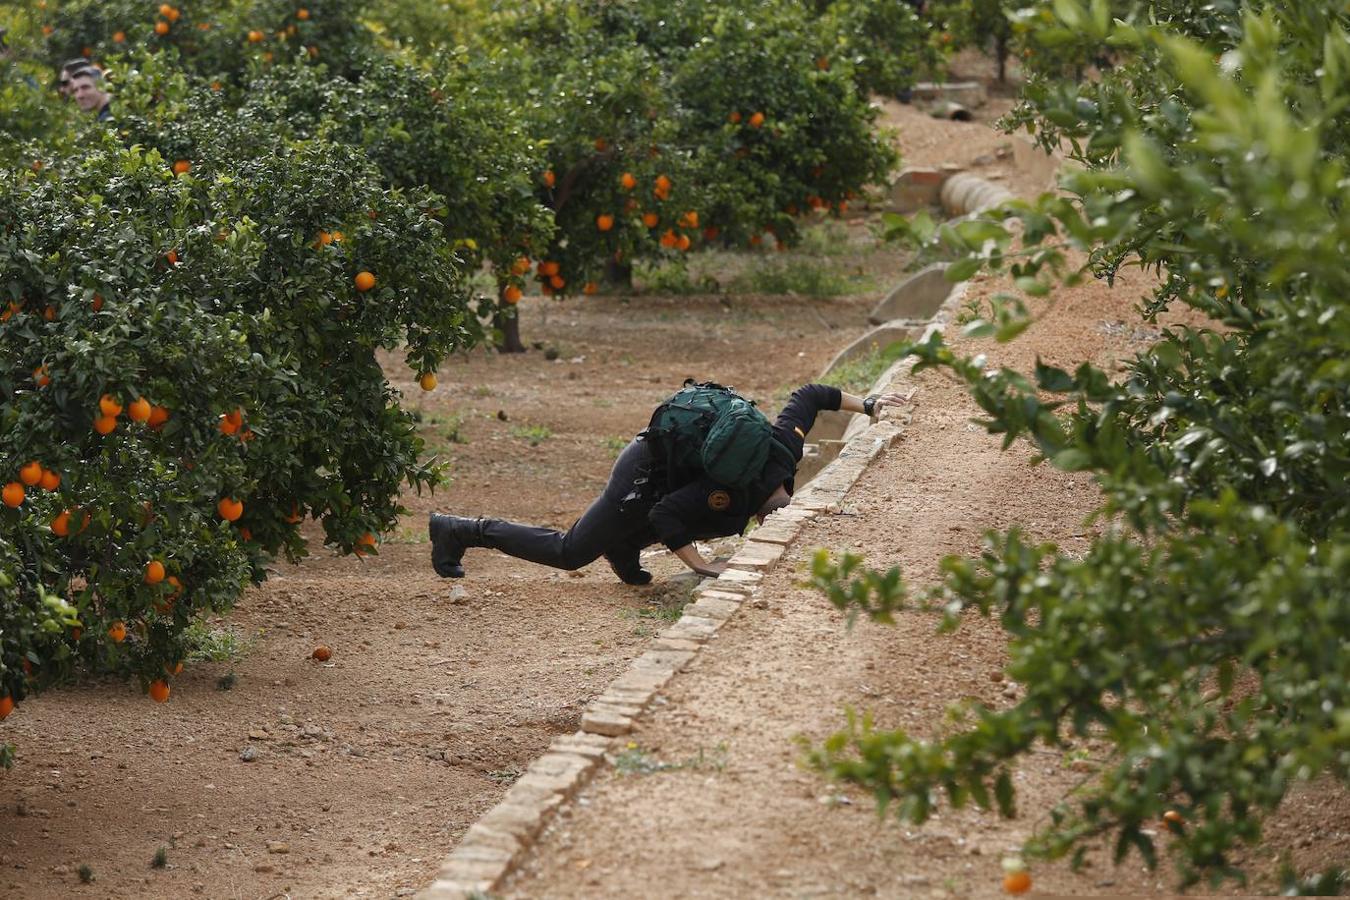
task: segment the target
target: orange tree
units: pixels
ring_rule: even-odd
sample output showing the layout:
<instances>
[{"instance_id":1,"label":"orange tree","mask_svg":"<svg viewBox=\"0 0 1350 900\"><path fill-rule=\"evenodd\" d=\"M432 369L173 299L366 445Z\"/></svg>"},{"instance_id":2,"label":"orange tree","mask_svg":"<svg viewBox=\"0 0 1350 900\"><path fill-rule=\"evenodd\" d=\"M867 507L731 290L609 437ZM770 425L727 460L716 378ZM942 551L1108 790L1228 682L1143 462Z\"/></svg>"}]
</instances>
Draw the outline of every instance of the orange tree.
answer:
<instances>
[{"instance_id":1,"label":"orange tree","mask_svg":"<svg viewBox=\"0 0 1350 900\"><path fill-rule=\"evenodd\" d=\"M875 789L880 800L917 822L931 815L940 792L955 806L970 800L1015 814L1013 766L1040 743L1063 751L1097 739L1113 748L1090 778L1054 806L1026 849L1082 863L1093 844L1110 837L1117 862L1135 851L1152 867L1162 846L1176 861L1184 883L1242 877L1238 853L1261 842L1263 821L1301 781L1350 779L1350 485L1350 281L1344 261L1350 226L1345 186L1350 139L1343 108L1350 91L1350 11L1343 7L1154 0L1119 20L1105 1L1058 0L1031 38L1057 50L1053 68L1032 80L1018 115L1048 147L1063 148L1080 164L1062 180L1065 190L940 232L963 256L948 273L957 278L1006 265L1023 295L1045 297L1060 274L1072 281L1086 274L1066 267L1066 245L1087 252L1090 272L1108 279L1124 265L1139 265L1159 273L1159 287L1143 311L1151 319L1178 305L1190 313L1115 374L1084 362L1071 372L1041 362L1025 374L957 355L938 337L913 348L922 366L950 371L967 384L991 433L1029 442L1042 458L1061 470L1092 472L1103 494L1098 517L1109 524L1085 551L1068 554L1017 531L989 534L978 559L946 558L941 583L923 595L954 629L966 610L997 618L1009 636L1009 672L1026 691L1010 708L966 707L954 728L929 741L857 720L813 755L821 769ZM835 564L823 553L815 562L814 579L838 605L887 619L909 596L898 573L858 572L856 557ZM1007 294L993 299L969 333L1011 340L1031 323L1034 300ZM1108 53L1116 64L1098 80L1059 79L1060 65L1075 56L1085 65ZM1340 876L1300 881L1290 873L1289 892L1343 888ZM1004 220L1017 219L1020 246Z\"/></svg>"},{"instance_id":2,"label":"orange tree","mask_svg":"<svg viewBox=\"0 0 1350 900\"><path fill-rule=\"evenodd\" d=\"M351 64L348 78L328 77L322 66L276 66L246 85L239 114L247 120L261 119L299 138L320 134L341 143L362 147L389 184L409 188L425 185L448 199L430 212L441 222L465 266L476 269L486 262L496 274L497 292L482 302L481 312L509 334L516 334L512 305L519 299L519 260L546 246L553 233L553 218L535 195L533 180L542 165L542 149L524 133L522 121L500 95L483 89L480 65L458 50L438 53L426 68L380 53L368 53Z\"/></svg>"},{"instance_id":3,"label":"orange tree","mask_svg":"<svg viewBox=\"0 0 1350 900\"><path fill-rule=\"evenodd\" d=\"M492 51L496 88L519 98L530 128L544 145L548 165L537 174L537 195L553 209L558 233L542 256L535 256L534 276L546 295L590 291L606 271L623 277L622 268L634 259L676 258L709 242L757 245L768 232L785 245L796 239L797 218L814 210L836 209L869 184L883 179L896 156L872 131L874 113L856 90L849 61L820 64L828 49L815 23L798 3L768 2L666 4L636 0L619 4L584 2L534 4L504 15L484 29L483 45Z\"/></svg>"},{"instance_id":4,"label":"orange tree","mask_svg":"<svg viewBox=\"0 0 1350 900\"><path fill-rule=\"evenodd\" d=\"M936 72L940 66L942 45L927 23L909 2L878 2L874 0L817 0L806 5L817 15L816 26L824 32L826 51L815 62L821 69L847 60L859 91L865 97L876 94L900 97L924 75Z\"/></svg>"},{"instance_id":5,"label":"orange tree","mask_svg":"<svg viewBox=\"0 0 1350 900\"><path fill-rule=\"evenodd\" d=\"M161 700L184 655L183 629L198 613L224 608L275 553L295 557L306 552L299 525L306 516L319 521L327 542L346 552L374 552L379 535L398 520L400 489L433 487L439 472L421 460L422 441L383 374L376 351L402 347L413 370L431 372L446 354L481 338L463 268L440 223L426 213L446 203L432 192L389 189L362 149L324 140L290 141L230 116L219 116L212 143L198 139L190 173L176 175L158 151L126 147L92 123L80 137L81 154L55 158L38 173L24 168L0 180L0 386L6 399L0 414L0 678L1 709L68 673L77 662L134 673Z\"/></svg>"},{"instance_id":6,"label":"orange tree","mask_svg":"<svg viewBox=\"0 0 1350 900\"><path fill-rule=\"evenodd\" d=\"M345 71L346 64L374 46L374 35L359 17L368 4L360 0L214 0L188 3L142 0L51 0L32 16L43 27L45 56L52 67L80 54L103 62L134 50L172 51L186 71L226 82L240 82L253 67L297 57L313 61L324 60L334 71Z\"/></svg>"}]
</instances>

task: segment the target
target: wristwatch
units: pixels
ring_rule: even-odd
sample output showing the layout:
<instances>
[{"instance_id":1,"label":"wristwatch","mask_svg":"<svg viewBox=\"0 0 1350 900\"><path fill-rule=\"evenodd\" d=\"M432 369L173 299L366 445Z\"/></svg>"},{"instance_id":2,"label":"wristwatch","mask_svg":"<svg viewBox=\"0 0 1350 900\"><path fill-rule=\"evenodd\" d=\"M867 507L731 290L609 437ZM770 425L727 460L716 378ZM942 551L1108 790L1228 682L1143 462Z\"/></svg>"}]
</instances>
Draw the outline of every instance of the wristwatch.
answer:
<instances>
[{"instance_id":1,"label":"wristwatch","mask_svg":"<svg viewBox=\"0 0 1350 900\"><path fill-rule=\"evenodd\" d=\"M866 415L870 417L874 416L875 408L879 398L875 395L869 395L862 402L863 410Z\"/></svg>"}]
</instances>

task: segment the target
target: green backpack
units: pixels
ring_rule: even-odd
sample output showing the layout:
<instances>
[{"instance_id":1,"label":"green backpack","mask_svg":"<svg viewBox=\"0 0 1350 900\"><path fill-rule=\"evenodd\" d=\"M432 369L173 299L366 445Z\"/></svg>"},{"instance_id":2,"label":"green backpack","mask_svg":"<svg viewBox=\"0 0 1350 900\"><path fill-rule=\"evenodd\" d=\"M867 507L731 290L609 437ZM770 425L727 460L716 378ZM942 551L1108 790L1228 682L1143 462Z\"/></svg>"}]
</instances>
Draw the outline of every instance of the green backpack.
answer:
<instances>
[{"instance_id":1,"label":"green backpack","mask_svg":"<svg viewBox=\"0 0 1350 900\"><path fill-rule=\"evenodd\" d=\"M752 403L726 387L713 383L696 383L688 379L681 390L657 407L644 434L657 448L658 458L664 463L669 487L673 489L686 478L701 472L720 484L734 488L746 488L762 473L769 458L774 440L771 423Z\"/></svg>"}]
</instances>

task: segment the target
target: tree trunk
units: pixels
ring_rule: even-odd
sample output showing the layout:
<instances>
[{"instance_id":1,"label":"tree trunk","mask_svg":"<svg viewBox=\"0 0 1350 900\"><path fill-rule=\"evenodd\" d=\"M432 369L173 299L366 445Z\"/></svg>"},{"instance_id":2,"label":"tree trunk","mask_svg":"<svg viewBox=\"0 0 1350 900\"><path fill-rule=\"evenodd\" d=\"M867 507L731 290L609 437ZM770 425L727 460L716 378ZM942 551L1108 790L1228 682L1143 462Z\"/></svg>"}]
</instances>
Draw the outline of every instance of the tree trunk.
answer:
<instances>
[{"instance_id":1,"label":"tree trunk","mask_svg":"<svg viewBox=\"0 0 1350 900\"><path fill-rule=\"evenodd\" d=\"M998 81L1001 85L1006 83L1006 71L1009 52L1008 47L1008 40L1006 36L1000 33L996 35L995 42L995 47L998 70Z\"/></svg>"},{"instance_id":2,"label":"tree trunk","mask_svg":"<svg viewBox=\"0 0 1350 900\"><path fill-rule=\"evenodd\" d=\"M496 347L499 353L522 353L527 350L520 337L519 316L513 311L510 315L499 311L494 317L494 326L501 334L501 338Z\"/></svg>"},{"instance_id":3,"label":"tree trunk","mask_svg":"<svg viewBox=\"0 0 1350 900\"><path fill-rule=\"evenodd\" d=\"M611 258L606 263L604 277L605 283L609 286L628 292L633 289L633 268L630 261L616 261Z\"/></svg>"}]
</instances>

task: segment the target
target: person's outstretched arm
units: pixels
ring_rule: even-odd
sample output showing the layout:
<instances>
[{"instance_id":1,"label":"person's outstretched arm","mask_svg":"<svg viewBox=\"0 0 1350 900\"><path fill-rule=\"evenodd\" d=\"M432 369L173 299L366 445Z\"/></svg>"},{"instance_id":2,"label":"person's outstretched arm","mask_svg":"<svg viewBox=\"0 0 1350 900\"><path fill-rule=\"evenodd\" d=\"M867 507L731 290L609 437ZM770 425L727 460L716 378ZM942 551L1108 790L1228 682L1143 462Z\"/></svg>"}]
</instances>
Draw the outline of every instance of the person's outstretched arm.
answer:
<instances>
[{"instance_id":1,"label":"person's outstretched arm","mask_svg":"<svg viewBox=\"0 0 1350 900\"><path fill-rule=\"evenodd\" d=\"M710 577L715 577L719 575L726 569L727 563L723 561L714 561L710 562L703 559L693 543L689 543L673 551L676 556L697 574Z\"/></svg>"}]
</instances>

